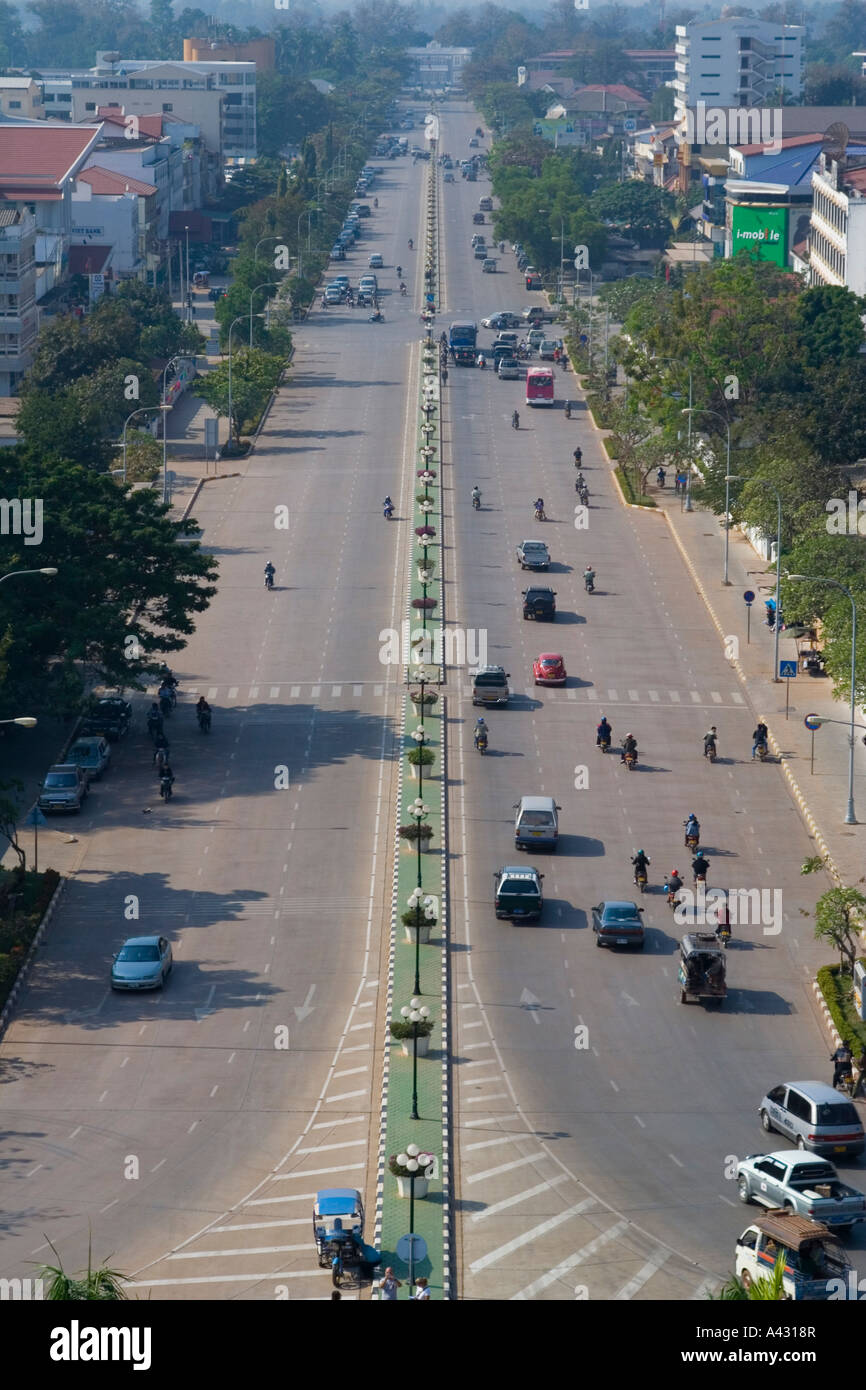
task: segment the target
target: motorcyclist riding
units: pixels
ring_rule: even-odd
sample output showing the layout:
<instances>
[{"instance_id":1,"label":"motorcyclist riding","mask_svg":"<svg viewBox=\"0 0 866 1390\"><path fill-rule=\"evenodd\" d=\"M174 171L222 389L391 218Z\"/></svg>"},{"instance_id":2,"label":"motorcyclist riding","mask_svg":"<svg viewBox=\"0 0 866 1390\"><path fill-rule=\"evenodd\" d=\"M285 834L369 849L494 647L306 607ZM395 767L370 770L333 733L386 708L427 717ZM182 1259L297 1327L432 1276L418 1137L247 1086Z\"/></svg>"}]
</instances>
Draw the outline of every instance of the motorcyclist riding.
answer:
<instances>
[{"instance_id":1,"label":"motorcyclist riding","mask_svg":"<svg viewBox=\"0 0 866 1390\"><path fill-rule=\"evenodd\" d=\"M408 247L411 251L413 248L413 240L409 238L408 243Z\"/></svg>"},{"instance_id":2,"label":"motorcyclist riding","mask_svg":"<svg viewBox=\"0 0 866 1390\"><path fill-rule=\"evenodd\" d=\"M275 568L271 562L268 562L264 568L265 582L265 587L269 588L269 589L273 587L273 581L275 572Z\"/></svg>"},{"instance_id":3,"label":"motorcyclist riding","mask_svg":"<svg viewBox=\"0 0 866 1390\"><path fill-rule=\"evenodd\" d=\"M676 895L683 887L683 882L675 867L665 880L665 887L668 897L668 903L673 905Z\"/></svg>"},{"instance_id":4,"label":"motorcyclist riding","mask_svg":"<svg viewBox=\"0 0 866 1390\"><path fill-rule=\"evenodd\" d=\"M545 519L544 506L543 498L539 497L533 503L536 521Z\"/></svg>"},{"instance_id":5,"label":"motorcyclist riding","mask_svg":"<svg viewBox=\"0 0 866 1390\"><path fill-rule=\"evenodd\" d=\"M399 281L402 277L402 268L399 264L396 268L396 273Z\"/></svg>"},{"instance_id":6,"label":"motorcyclist riding","mask_svg":"<svg viewBox=\"0 0 866 1390\"><path fill-rule=\"evenodd\" d=\"M830 1060L834 1062L834 1071L832 1085L835 1090L840 1082L851 1075L853 1058L850 1050L846 1044L842 1043L831 1056Z\"/></svg>"},{"instance_id":7,"label":"motorcyclist riding","mask_svg":"<svg viewBox=\"0 0 866 1390\"><path fill-rule=\"evenodd\" d=\"M474 732L474 739L475 747L477 748L481 739L487 742L489 731L483 716L479 716L476 721Z\"/></svg>"},{"instance_id":8,"label":"motorcyclist riding","mask_svg":"<svg viewBox=\"0 0 866 1390\"><path fill-rule=\"evenodd\" d=\"M406 296L407 292L407 288L404 282L401 281L399 287L400 292L401 296Z\"/></svg>"},{"instance_id":9,"label":"motorcyclist riding","mask_svg":"<svg viewBox=\"0 0 866 1390\"><path fill-rule=\"evenodd\" d=\"M754 760L757 750L762 746L766 751L768 740L768 726L762 721L757 724L753 734L752 760Z\"/></svg>"},{"instance_id":10,"label":"motorcyclist riding","mask_svg":"<svg viewBox=\"0 0 866 1390\"><path fill-rule=\"evenodd\" d=\"M513 429L519 429L520 425L518 410L514 410L512 416L511 421Z\"/></svg>"},{"instance_id":11,"label":"motorcyclist riding","mask_svg":"<svg viewBox=\"0 0 866 1390\"><path fill-rule=\"evenodd\" d=\"M477 485L472 490L471 496L473 505L476 509L480 507L481 492Z\"/></svg>"},{"instance_id":12,"label":"motorcyclist riding","mask_svg":"<svg viewBox=\"0 0 866 1390\"><path fill-rule=\"evenodd\" d=\"M585 482L582 484L577 486L578 495L579 495L581 503L584 507L588 506L589 498L589 491Z\"/></svg>"},{"instance_id":13,"label":"motorcyclist riding","mask_svg":"<svg viewBox=\"0 0 866 1390\"><path fill-rule=\"evenodd\" d=\"M592 593L594 590L595 572L589 564L583 574L586 592Z\"/></svg>"},{"instance_id":14,"label":"motorcyclist riding","mask_svg":"<svg viewBox=\"0 0 866 1390\"><path fill-rule=\"evenodd\" d=\"M578 490L585 486L585 480L581 470L579 471L576 479L575 485Z\"/></svg>"},{"instance_id":15,"label":"motorcyclist riding","mask_svg":"<svg viewBox=\"0 0 866 1390\"><path fill-rule=\"evenodd\" d=\"M389 519L393 515L394 505L389 495L384 499L383 506L383 513L385 517Z\"/></svg>"},{"instance_id":16,"label":"motorcyclist riding","mask_svg":"<svg viewBox=\"0 0 866 1390\"><path fill-rule=\"evenodd\" d=\"M628 733L622 743L621 761L624 762L627 754L634 754L635 762L637 759L637 752L638 752L636 740L632 734Z\"/></svg>"},{"instance_id":17,"label":"motorcyclist riding","mask_svg":"<svg viewBox=\"0 0 866 1390\"><path fill-rule=\"evenodd\" d=\"M694 877L696 881L701 880L706 881L709 867L709 862L706 858L703 853L699 851L692 862L692 869Z\"/></svg>"},{"instance_id":18,"label":"motorcyclist riding","mask_svg":"<svg viewBox=\"0 0 866 1390\"><path fill-rule=\"evenodd\" d=\"M570 420L571 416L571 405L570 401L566 401L564 409L565 418Z\"/></svg>"},{"instance_id":19,"label":"motorcyclist riding","mask_svg":"<svg viewBox=\"0 0 866 1390\"><path fill-rule=\"evenodd\" d=\"M201 696L196 705L196 714L200 726L210 725L212 713L211 708L204 696Z\"/></svg>"},{"instance_id":20,"label":"motorcyclist riding","mask_svg":"<svg viewBox=\"0 0 866 1390\"><path fill-rule=\"evenodd\" d=\"M146 721L149 734L153 737L162 733L163 725L163 717L158 703L154 701L147 715Z\"/></svg>"},{"instance_id":21,"label":"motorcyclist riding","mask_svg":"<svg viewBox=\"0 0 866 1390\"><path fill-rule=\"evenodd\" d=\"M714 756L716 752L717 734L716 725L711 727L704 736L704 756L708 757L711 751Z\"/></svg>"},{"instance_id":22,"label":"motorcyclist riding","mask_svg":"<svg viewBox=\"0 0 866 1390\"><path fill-rule=\"evenodd\" d=\"M641 848L636 852L631 861L634 871L634 882L637 884L639 876L648 877L648 868L651 862L649 858Z\"/></svg>"},{"instance_id":23,"label":"motorcyclist riding","mask_svg":"<svg viewBox=\"0 0 866 1390\"><path fill-rule=\"evenodd\" d=\"M579 446L574 449L573 455L574 463L576 468L580 469L582 461L582 450Z\"/></svg>"},{"instance_id":24,"label":"motorcyclist riding","mask_svg":"<svg viewBox=\"0 0 866 1390\"><path fill-rule=\"evenodd\" d=\"M612 738L612 728L604 714L597 728L597 746L609 746Z\"/></svg>"},{"instance_id":25,"label":"motorcyclist riding","mask_svg":"<svg viewBox=\"0 0 866 1390\"><path fill-rule=\"evenodd\" d=\"M699 842L700 834L700 824L695 814L691 812L685 822L684 820L685 832L685 838L687 846L690 839L694 840L695 846Z\"/></svg>"},{"instance_id":26,"label":"motorcyclist riding","mask_svg":"<svg viewBox=\"0 0 866 1390\"><path fill-rule=\"evenodd\" d=\"M176 702L176 698L172 687L168 685L162 685L158 693L160 710L163 716L167 716L171 711Z\"/></svg>"}]
</instances>

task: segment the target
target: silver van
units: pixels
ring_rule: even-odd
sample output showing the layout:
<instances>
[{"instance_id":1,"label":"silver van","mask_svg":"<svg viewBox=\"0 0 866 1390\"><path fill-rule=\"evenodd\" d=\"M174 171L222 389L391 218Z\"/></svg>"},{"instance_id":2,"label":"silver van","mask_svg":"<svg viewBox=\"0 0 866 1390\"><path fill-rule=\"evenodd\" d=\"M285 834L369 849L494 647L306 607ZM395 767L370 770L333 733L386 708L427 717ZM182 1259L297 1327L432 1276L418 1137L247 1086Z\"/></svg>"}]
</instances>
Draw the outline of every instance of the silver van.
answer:
<instances>
[{"instance_id":1,"label":"silver van","mask_svg":"<svg viewBox=\"0 0 866 1390\"><path fill-rule=\"evenodd\" d=\"M780 1132L802 1148L826 1156L841 1154L860 1155L866 1145L866 1136L856 1108L850 1099L826 1084L812 1081L779 1084L766 1094L759 1106L761 1123L766 1132Z\"/></svg>"},{"instance_id":2,"label":"silver van","mask_svg":"<svg viewBox=\"0 0 866 1390\"><path fill-rule=\"evenodd\" d=\"M473 678L472 699L473 707L478 705L502 707L507 706L509 701L508 673L500 666L479 667Z\"/></svg>"},{"instance_id":3,"label":"silver van","mask_svg":"<svg viewBox=\"0 0 866 1390\"><path fill-rule=\"evenodd\" d=\"M516 814L514 831L516 848L548 848L555 852L558 842L558 812L561 808L550 796L524 796L514 807Z\"/></svg>"}]
</instances>

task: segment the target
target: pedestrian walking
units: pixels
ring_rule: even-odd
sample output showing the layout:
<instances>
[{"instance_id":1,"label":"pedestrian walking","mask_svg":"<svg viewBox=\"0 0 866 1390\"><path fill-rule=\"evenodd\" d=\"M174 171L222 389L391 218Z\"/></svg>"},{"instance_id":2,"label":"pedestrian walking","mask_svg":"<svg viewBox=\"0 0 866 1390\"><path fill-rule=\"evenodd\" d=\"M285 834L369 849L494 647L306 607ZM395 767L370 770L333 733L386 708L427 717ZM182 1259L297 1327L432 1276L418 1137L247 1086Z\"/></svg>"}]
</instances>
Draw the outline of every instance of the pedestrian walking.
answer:
<instances>
[{"instance_id":1,"label":"pedestrian walking","mask_svg":"<svg viewBox=\"0 0 866 1390\"><path fill-rule=\"evenodd\" d=\"M397 1301L397 1289L402 1286L402 1282L396 1278L392 1267L387 1267L379 1285L380 1289L380 1296L382 1301Z\"/></svg>"},{"instance_id":2,"label":"pedestrian walking","mask_svg":"<svg viewBox=\"0 0 866 1390\"><path fill-rule=\"evenodd\" d=\"M443 365L441 371L441 380L443 385L447 384L448 378L448 371L447 367Z\"/></svg>"},{"instance_id":3,"label":"pedestrian walking","mask_svg":"<svg viewBox=\"0 0 866 1390\"><path fill-rule=\"evenodd\" d=\"M426 1277L420 1277L417 1281L415 1291L412 1297L415 1301L430 1300L431 1296Z\"/></svg>"}]
</instances>

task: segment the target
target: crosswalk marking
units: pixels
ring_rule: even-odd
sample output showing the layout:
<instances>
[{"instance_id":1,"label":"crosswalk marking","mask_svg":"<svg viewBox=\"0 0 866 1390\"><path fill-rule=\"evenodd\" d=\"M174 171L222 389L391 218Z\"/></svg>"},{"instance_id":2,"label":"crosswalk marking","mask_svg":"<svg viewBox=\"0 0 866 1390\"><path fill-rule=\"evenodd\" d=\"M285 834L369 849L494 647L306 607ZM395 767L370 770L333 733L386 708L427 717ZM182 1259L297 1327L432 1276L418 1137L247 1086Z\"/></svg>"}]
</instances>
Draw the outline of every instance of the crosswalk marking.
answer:
<instances>
[{"instance_id":1,"label":"crosswalk marking","mask_svg":"<svg viewBox=\"0 0 866 1390\"><path fill-rule=\"evenodd\" d=\"M250 688L249 697L252 700L257 699L259 694L259 686L254 686Z\"/></svg>"},{"instance_id":2,"label":"crosswalk marking","mask_svg":"<svg viewBox=\"0 0 866 1390\"><path fill-rule=\"evenodd\" d=\"M490 1216L495 1215L533 1197L546 1193L552 1188L568 1180L568 1174L560 1174L555 1176L548 1182L540 1184L485 1208L473 1214L471 1221L477 1222Z\"/></svg>"},{"instance_id":3,"label":"crosswalk marking","mask_svg":"<svg viewBox=\"0 0 866 1390\"><path fill-rule=\"evenodd\" d=\"M700 703L701 698L699 692L695 691L691 691L690 696L691 700L695 703Z\"/></svg>"},{"instance_id":4,"label":"crosswalk marking","mask_svg":"<svg viewBox=\"0 0 866 1390\"><path fill-rule=\"evenodd\" d=\"M209 701L216 698L217 692L218 687L212 687L208 689L207 696Z\"/></svg>"},{"instance_id":5,"label":"crosswalk marking","mask_svg":"<svg viewBox=\"0 0 866 1390\"><path fill-rule=\"evenodd\" d=\"M228 691L227 697L229 700L233 700L237 698L238 694L238 687L230 687Z\"/></svg>"},{"instance_id":6,"label":"crosswalk marking","mask_svg":"<svg viewBox=\"0 0 866 1390\"><path fill-rule=\"evenodd\" d=\"M333 1096L326 1097L325 1104L337 1103L367 1095L366 1089L361 1089Z\"/></svg>"},{"instance_id":7,"label":"crosswalk marking","mask_svg":"<svg viewBox=\"0 0 866 1390\"><path fill-rule=\"evenodd\" d=\"M713 691L709 693L711 693L711 698L714 703L721 704L722 702L722 697L720 693Z\"/></svg>"},{"instance_id":8,"label":"crosswalk marking","mask_svg":"<svg viewBox=\"0 0 866 1390\"><path fill-rule=\"evenodd\" d=\"M572 700L575 700L577 697L577 691L573 689L569 689L567 692L567 697Z\"/></svg>"},{"instance_id":9,"label":"crosswalk marking","mask_svg":"<svg viewBox=\"0 0 866 1390\"><path fill-rule=\"evenodd\" d=\"M522 1158L467 1177L465 1181L467 1185L471 1184L512 1171L528 1164L540 1161L546 1157L542 1150Z\"/></svg>"},{"instance_id":10,"label":"crosswalk marking","mask_svg":"<svg viewBox=\"0 0 866 1390\"><path fill-rule=\"evenodd\" d=\"M310 693L311 698L315 699L319 697L321 692L321 686L317 684L312 686Z\"/></svg>"},{"instance_id":11,"label":"crosswalk marking","mask_svg":"<svg viewBox=\"0 0 866 1390\"><path fill-rule=\"evenodd\" d=\"M680 696L679 692L675 691L669 691L668 694L671 702L676 703L680 703Z\"/></svg>"},{"instance_id":12,"label":"crosswalk marking","mask_svg":"<svg viewBox=\"0 0 866 1390\"><path fill-rule=\"evenodd\" d=\"M608 699L613 702L618 701L619 698L616 690L612 690L608 689Z\"/></svg>"},{"instance_id":13,"label":"crosswalk marking","mask_svg":"<svg viewBox=\"0 0 866 1390\"><path fill-rule=\"evenodd\" d=\"M658 703L660 698L658 692L653 690L649 690L648 693L650 700L654 703Z\"/></svg>"},{"instance_id":14,"label":"crosswalk marking","mask_svg":"<svg viewBox=\"0 0 866 1390\"><path fill-rule=\"evenodd\" d=\"M336 698L340 696L342 692L342 686L338 685L332 687L332 692L331 690L332 697Z\"/></svg>"},{"instance_id":15,"label":"crosswalk marking","mask_svg":"<svg viewBox=\"0 0 866 1390\"><path fill-rule=\"evenodd\" d=\"M630 689L628 692L629 699L634 702L637 702L639 699L639 691Z\"/></svg>"},{"instance_id":16,"label":"crosswalk marking","mask_svg":"<svg viewBox=\"0 0 866 1390\"><path fill-rule=\"evenodd\" d=\"M294 685L291 687L290 696L292 698L297 698L300 694L300 686Z\"/></svg>"},{"instance_id":17,"label":"crosswalk marking","mask_svg":"<svg viewBox=\"0 0 866 1390\"><path fill-rule=\"evenodd\" d=\"M280 686L271 686L270 689L270 698L275 699L279 697L280 691Z\"/></svg>"},{"instance_id":18,"label":"crosswalk marking","mask_svg":"<svg viewBox=\"0 0 866 1390\"><path fill-rule=\"evenodd\" d=\"M378 684L374 686L374 695L381 696L383 692L383 685Z\"/></svg>"},{"instance_id":19,"label":"crosswalk marking","mask_svg":"<svg viewBox=\"0 0 866 1390\"><path fill-rule=\"evenodd\" d=\"M362 687L359 685L353 685L353 696L356 697L360 696L362 693Z\"/></svg>"},{"instance_id":20,"label":"crosswalk marking","mask_svg":"<svg viewBox=\"0 0 866 1390\"><path fill-rule=\"evenodd\" d=\"M744 698L741 693L734 691L736 692L731 692L731 697L733 702L739 704L744 704Z\"/></svg>"}]
</instances>

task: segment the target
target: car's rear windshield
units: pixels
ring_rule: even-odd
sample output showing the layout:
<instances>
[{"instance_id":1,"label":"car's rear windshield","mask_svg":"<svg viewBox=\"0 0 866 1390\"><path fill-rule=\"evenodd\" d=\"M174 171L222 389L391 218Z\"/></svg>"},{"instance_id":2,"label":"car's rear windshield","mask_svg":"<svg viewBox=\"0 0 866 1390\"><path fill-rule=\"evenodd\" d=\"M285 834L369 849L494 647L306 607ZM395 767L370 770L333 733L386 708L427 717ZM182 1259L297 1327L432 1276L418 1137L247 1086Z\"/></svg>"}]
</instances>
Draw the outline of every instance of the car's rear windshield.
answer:
<instances>
[{"instance_id":1,"label":"car's rear windshield","mask_svg":"<svg viewBox=\"0 0 866 1390\"><path fill-rule=\"evenodd\" d=\"M603 920L607 923L624 923L633 925L637 925L633 910L611 908L607 908L603 915Z\"/></svg>"},{"instance_id":2,"label":"car's rear windshield","mask_svg":"<svg viewBox=\"0 0 866 1390\"><path fill-rule=\"evenodd\" d=\"M134 946L124 946L119 954L118 959L127 962L143 962L159 960L159 951L155 945L136 945Z\"/></svg>"},{"instance_id":3,"label":"car's rear windshield","mask_svg":"<svg viewBox=\"0 0 866 1390\"><path fill-rule=\"evenodd\" d=\"M49 788L68 788L77 786L77 779L75 775L71 774L48 774L44 785Z\"/></svg>"},{"instance_id":4,"label":"car's rear windshield","mask_svg":"<svg viewBox=\"0 0 866 1390\"><path fill-rule=\"evenodd\" d=\"M530 880L507 880L502 886L501 891L507 892L510 895L538 895L538 888L536 884Z\"/></svg>"},{"instance_id":5,"label":"car's rear windshield","mask_svg":"<svg viewBox=\"0 0 866 1390\"><path fill-rule=\"evenodd\" d=\"M474 683L476 687L499 687L505 684L505 677L504 673L484 673L476 676Z\"/></svg>"},{"instance_id":6,"label":"car's rear windshield","mask_svg":"<svg viewBox=\"0 0 866 1390\"><path fill-rule=\"evenodd\" d=\"M520 819L521 827L528 826L550 826L553 822L553 818L552 813L548 811L535 810L533 811L525 811L521 814Z\"/></svg>"},{"instance_id":7,"label":"car's rear windshield","mask_svg":"<svg viewBox=\"0 0 866 1390\"><path fill-rule=\"evenodd\" d=\"M77 761L81 759L88 758L95 755L96 749L86 744L79 744L73 746L70 750L70 761Z\"/></svg>"},{"instance_id":8,"label":"car's rear windshield","mask_svg":"<svg viewBox=\"0 0 866 1390\"><path fill-rule=\"evenodd\" d=\"M817 1108L817 1126L849 1126L860 1127L859 1115L854 1105L849 1102L842 1102L838 1103L818 1103Z\"/></svg>"}]
</instances>

